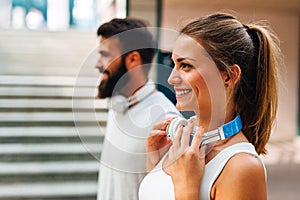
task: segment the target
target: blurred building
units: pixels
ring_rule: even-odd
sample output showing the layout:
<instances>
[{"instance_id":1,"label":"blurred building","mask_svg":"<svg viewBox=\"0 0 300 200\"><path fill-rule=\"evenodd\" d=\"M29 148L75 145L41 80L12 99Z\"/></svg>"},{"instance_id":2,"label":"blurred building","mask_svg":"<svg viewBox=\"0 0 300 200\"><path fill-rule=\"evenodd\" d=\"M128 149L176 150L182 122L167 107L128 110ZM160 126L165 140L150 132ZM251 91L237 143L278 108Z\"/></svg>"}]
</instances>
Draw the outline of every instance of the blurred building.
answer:
<instances>
[{"instance_id":1,"label":"blurred building","mask_svg":"<svg viewBox=\"0 0 300 200\"><path fill-rule=\"evenodd\" d=\"M34 29L44 29L52 31L57 31L66 30L70 28L85 30L93 30L97 25L114 17L126 17L126 0L1 0L0 3L0 20L0 28L8 28L19 29L23 28Z\"/></svg>"}]
</instances>

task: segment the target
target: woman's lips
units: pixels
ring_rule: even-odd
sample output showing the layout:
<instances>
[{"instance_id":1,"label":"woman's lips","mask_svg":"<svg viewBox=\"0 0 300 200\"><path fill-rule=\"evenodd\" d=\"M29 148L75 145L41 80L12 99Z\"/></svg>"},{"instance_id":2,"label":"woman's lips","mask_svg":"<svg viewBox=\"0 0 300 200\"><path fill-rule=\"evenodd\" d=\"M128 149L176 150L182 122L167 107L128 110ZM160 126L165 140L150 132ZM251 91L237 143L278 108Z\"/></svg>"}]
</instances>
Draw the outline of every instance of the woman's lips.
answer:
<instances>
[{"instance_id":1,"label":"woman's lips","mask_svg":"<svg viewBox=\"0 0 300 200\"><path fill-rule=\"evenodd\" d=\"M179 99L177 98L182 98L186 96L191 92L193 91L190 89L175 89L176 98Z\"/></svg>"}]
</instances>

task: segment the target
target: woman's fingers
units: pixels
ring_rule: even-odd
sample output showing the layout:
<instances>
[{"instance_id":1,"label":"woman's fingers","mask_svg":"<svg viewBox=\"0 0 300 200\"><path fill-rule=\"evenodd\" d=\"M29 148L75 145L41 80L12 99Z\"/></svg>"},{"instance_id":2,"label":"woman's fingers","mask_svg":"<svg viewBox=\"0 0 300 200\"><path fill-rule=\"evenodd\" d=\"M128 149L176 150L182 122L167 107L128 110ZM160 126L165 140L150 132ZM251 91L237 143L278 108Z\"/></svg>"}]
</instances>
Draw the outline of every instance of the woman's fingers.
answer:
<instances>
[{"instance_id":1,"label":"woman's fingers","mask_svg":"<svg viewBox=\"0 0 300 200\"><path fill-rule=\"evenodd\" d=\"M146 147L147 151L154 151L158 150L170 142L164 131L154 130L149 134L149 135L146 141Z\"/></svg>"},{"instance_id":2,"label":"woman's fingers","mask_svg":"<svg viewBox=\"0 0 300 200\"><path fill-rule=\"evenodd\" d=\"M194 122L191 120L190 120L187 125L188 126L184 127L182 136L181 137L181 145L184 149L188 147L190 143L190 137L192 133L194 125Z\"/></svg>"},{"instance_id":3,"label":"woman's fingers","mask_svg":"<svg viewBox=\"0 0 300 200\"><path fill-rule=\"evenodd\" d=\"M164 126L164 121L160 121L162 122L159 122L153 125L152 130L162 130L163 124Z\"/></svg>"},{"instance_id":4,"label":"woman's fingers","mask_svg":"<svg viewBox=\"0 0 300 200\"><path fill-rule=\"evenodd\" d=\"M202 140L202 136L204 133L204 128L201 126L200 126L197 131L194 135L191 145L191 148L196 151L200 151L199 150Z\"/></svg>"}]
</instances>

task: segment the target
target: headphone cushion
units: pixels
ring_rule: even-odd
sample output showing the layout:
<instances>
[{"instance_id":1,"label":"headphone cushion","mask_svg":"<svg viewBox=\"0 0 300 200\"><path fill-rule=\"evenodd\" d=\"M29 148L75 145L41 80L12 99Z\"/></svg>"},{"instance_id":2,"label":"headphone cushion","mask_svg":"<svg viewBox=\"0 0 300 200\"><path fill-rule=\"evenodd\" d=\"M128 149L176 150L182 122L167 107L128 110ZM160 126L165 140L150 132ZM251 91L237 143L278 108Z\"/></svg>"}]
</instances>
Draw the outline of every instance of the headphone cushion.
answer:
<instances>
[{"instance_id":1,"label":"headphone cushion","mask_svg":"<svg viewBox=\"0 0 300 200\"><path fill-rule=\"evenodd\" d=\"M111 98L109 103L109 107L115 111L122 113L126 111L127 110L129 106L129 102L127 98L125 96L121 95L117 95L112 97Z\"/></svg>"}]
</instances>

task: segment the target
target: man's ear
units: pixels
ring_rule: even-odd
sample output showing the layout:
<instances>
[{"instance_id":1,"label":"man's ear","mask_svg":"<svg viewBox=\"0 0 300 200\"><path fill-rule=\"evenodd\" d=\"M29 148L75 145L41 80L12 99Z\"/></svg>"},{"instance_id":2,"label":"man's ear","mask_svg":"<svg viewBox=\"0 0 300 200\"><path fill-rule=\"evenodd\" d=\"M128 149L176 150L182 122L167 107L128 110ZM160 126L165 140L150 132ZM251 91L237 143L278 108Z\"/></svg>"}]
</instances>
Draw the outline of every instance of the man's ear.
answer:
<instances>
[{"instance_id":1,"label":"man's ear","mask_svg":"<svg viewBox=\"0 0 300 200\"><path fill-rule=\"evenodd\" d=\"M136 67L142 65L141 57L139 52L138 51L135 51L131 52L126 56L125 61L126 67L128 71L131 70Z\"/></svg>"},{"instance_id":2,"label":"man's ear","mask_svg":"<svg viewBox=\"0 0 300 200\"><path fill-rule=\"evenodd\" d=\"M221 75L223 80L224 86L225 88L230 87L231 87L236 84L239 80L241 76L241 71L240 67L236 64L235 64L230 67L230 72L222 72Z\"/></svg>"}]
</instances>

